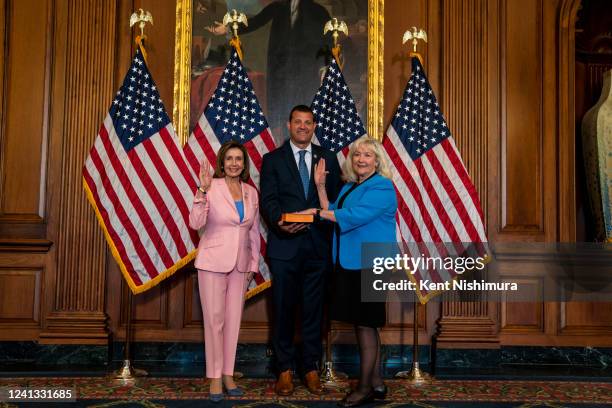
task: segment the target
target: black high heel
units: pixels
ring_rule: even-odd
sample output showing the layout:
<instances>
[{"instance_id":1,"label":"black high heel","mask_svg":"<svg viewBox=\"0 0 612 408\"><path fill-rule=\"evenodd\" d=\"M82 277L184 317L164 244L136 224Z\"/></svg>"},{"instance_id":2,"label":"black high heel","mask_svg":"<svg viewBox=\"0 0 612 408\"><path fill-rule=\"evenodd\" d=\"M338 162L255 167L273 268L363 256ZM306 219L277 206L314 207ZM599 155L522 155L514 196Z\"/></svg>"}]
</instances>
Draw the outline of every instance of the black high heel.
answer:
<instances>
[{"instance_id":1,"label":"black high heel","mask_svg":"<svg viewBox=\"0 0 612 408\"><path fill-rule=\"evenodd\" d=\"M384 384L380 386L378 386L373 388L373 397L374 399L383 400L386 398L388 391L388 387Z\"/></svg>"},{"instance_id":2,"label":"black high heel","mask_svg":"<svg viewBox=\"0 0 612 408\"><path fill-rule=\"evenodd\" d=\"M371 388L371 390L361 398L353 401L349 401L348 398L352 393L351 394L347 394L338 404L339 406L344 407L355 407L363 405L374 401L374 392Z\"/></svg>"}]
</instances>

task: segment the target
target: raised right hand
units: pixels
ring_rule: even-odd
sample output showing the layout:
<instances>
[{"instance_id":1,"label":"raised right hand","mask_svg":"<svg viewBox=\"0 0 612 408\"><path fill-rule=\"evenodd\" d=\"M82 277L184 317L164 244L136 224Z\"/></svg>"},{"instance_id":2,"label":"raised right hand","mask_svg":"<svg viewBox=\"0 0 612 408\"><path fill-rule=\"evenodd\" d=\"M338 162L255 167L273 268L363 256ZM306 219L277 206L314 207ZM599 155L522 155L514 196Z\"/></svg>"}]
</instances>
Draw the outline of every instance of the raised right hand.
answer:
<instances>
[{"instance_id":1,"label":"raised right hand","mask_svg":"<svg viewBox=\"0 0 612 408\"><path fill-rule=\"evenodd\" d=\"M200 164L199 179L201 188L206 191L208 191L211 185L212 179L211 168L210 164L207 160L203 160Z\"/></svg>"},{"instance_id":2,"label":"raised right hand","mask_svg":"<svg viewBox=\"0 0 612 408\"><path fill-rule=\"evenodd\" d=\"M326 180L326 176L330 172L326 171L326 166L325 159L320 159L315 166L314 177L315 184L317 187L321 186L325 186Z\"/></svg>"}]
</instances>

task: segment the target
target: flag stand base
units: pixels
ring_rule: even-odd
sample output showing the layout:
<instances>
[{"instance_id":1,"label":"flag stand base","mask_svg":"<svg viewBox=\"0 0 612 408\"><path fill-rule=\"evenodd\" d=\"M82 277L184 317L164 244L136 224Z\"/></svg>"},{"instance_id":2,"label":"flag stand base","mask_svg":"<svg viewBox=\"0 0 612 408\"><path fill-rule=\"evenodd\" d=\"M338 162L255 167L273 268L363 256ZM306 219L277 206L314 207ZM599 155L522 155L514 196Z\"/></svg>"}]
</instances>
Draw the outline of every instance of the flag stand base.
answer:
<instances>
[{"instance_id":1,"label":"flag stand base","mask_svg":"<svg viewBox=\"0 0 612 408\"><path fill-rule=\"evenodd\" d=\"M410 371L401 371L395 374L395 378L400 378L408 380L409 383L413 385L421 385L429 383L433 381L433 377L429 374L421 370L419 366L419 362L414 362L412 367Z\"/></svg>"},{"instance_id":2,"label":"flag stand base","mask_svg":"<svg viewBox=\"0 0 612 408\"><path fill-rule=\"evenodd\" d=\"M124 358L122 367L111 373L108 377L109 381L115 384L132 386L136 384L139 378L148 376L148 374L145 370L133 368L130 356L130 351L132 332L132 305L133 297L132 292L128 290L127 308L126 315L126 326L124 352Z\"/></svg>"},{"instance_id":3,"label":"flag stand base","mask_svg":"<svg viewBox=\"0 0 612 408\"><path fill-rule=\"evenodd\" d=\"M320 379L323 386L328 387L335 388L345 386L347 383L348 375L345 373L337 371L334 369L332 361L326 361L324 364L324 368L321 374Z\"/></svg>"},{"instance_id":4,"label":"flag stand base","mask_svg":"<svg viewBox=\"0 0 612 408\"><path fill-rule=\"evenodd\" d=\"M114 383L124 385L134 385L139 378L145 377L149 374L145 370L133 368L130 359L123 360L123 366L117 370L113 372L110 376L110 380Z\"/></svg>"},{"instance_id":5,"label":"flag stand base","mask_svg":"<svg viewBox=\"0 0 612 408\"><path fill-rule=\"evenodd\" d=\"M323 368L320 375L320 381L324 387L334 389L342 389L348 386L348 374L335 370L334 367L332 351L332 325L328 315L327 317L327 332L326 337L325 360Z\"/></svg>"}]
</instances>

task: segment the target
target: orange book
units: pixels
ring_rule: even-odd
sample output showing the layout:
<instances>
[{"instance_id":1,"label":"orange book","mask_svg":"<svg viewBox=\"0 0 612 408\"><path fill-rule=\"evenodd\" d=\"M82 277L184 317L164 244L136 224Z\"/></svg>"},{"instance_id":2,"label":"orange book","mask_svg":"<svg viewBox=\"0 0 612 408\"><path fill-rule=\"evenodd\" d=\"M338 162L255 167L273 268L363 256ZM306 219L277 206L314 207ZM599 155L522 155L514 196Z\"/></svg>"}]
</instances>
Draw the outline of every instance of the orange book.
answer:
<instances>
[{"instance_id":1,"label":"orange book","mask_svg":"<svg viewBox=\"0 0 612 408\"><path fill-rule=\"evenodd\" d=\"M281 220L286 223L313 223L314 221L314 215L310 214L303 214L287 213L283 213L282 216Z\"/></svg>"}]
</instances>

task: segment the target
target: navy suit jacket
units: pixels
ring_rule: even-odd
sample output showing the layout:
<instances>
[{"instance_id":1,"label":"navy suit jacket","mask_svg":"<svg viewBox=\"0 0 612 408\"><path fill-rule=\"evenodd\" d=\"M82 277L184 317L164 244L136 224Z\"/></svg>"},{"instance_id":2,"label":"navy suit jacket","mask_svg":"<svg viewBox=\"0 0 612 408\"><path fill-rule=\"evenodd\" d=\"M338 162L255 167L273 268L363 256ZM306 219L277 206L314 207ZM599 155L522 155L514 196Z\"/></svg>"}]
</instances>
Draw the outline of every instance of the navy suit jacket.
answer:
<instances>
[{"instance_id":1,"label":"navy suit jacket","mask_svg":"<svg viewBox=\"0 0 612 408\"><path fill-rule=\"evenodd\" d=\"M334 202L342 185L340 168L335 154L317 145L312 144L312 160L309 192L306 199L298 169L289 141L286 141L282 146L271 152L264 155L260 177L260 211L268 226L268 236L266 254L269 258L284 260L289 260L295 257L304 239L312 239L320 256L327 257L331 254L330 247L332 232L332 224L328 222L316 222L306 230L293 234L284 233L278 226L282 213L295 212L310 208L321 208L314 183L314 169L317 162L323 158L326 162L326 168L329 172L326 179L326 187L329 200Z\"/></svg>"}]
</instances>

